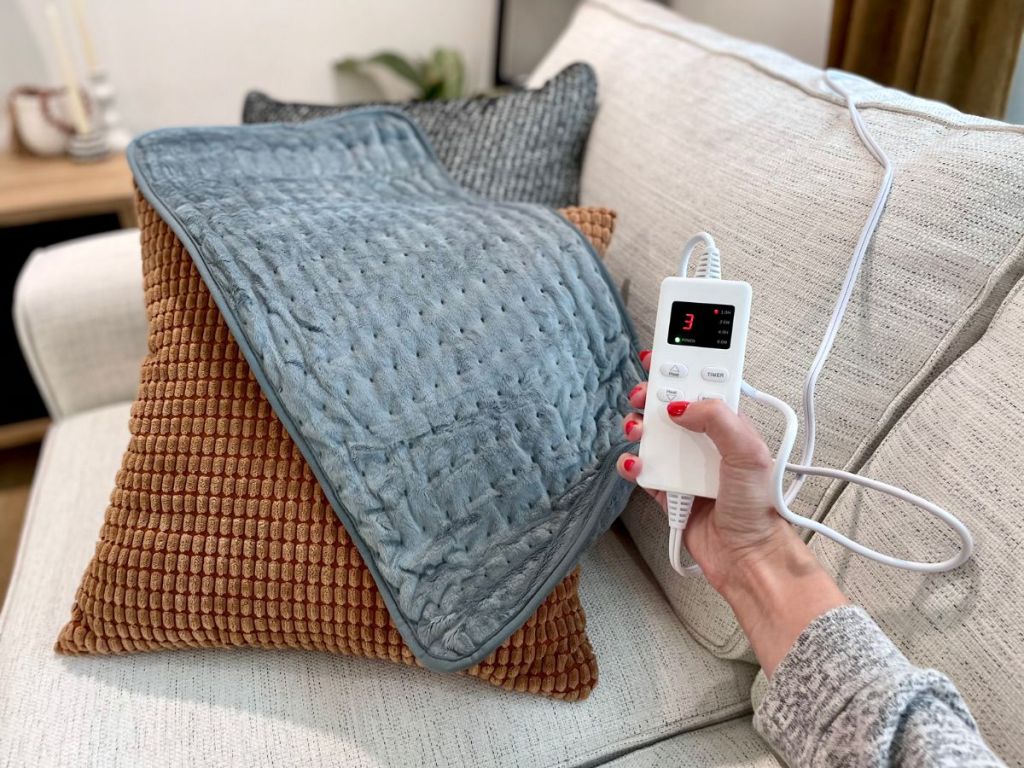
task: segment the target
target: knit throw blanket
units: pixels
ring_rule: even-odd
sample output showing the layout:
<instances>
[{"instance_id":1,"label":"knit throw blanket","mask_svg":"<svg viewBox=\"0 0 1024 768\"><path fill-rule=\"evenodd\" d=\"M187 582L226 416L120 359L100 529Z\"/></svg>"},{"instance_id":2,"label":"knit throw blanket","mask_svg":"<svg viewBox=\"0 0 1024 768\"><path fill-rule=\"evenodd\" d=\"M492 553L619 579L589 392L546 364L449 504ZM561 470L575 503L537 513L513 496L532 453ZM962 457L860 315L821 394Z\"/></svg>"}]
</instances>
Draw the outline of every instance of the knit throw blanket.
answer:
<instances>
[{"instance_id":1,"label":"knit throw blanket","mask_svg":"<svg viewBox=\"0 0 1024 768\"><path fill-rule=\"evenodd\" d=\"M272 406L312 468L334 510L364 556L403 639L426 667L442 671L462 670L483 659L526 620L623 508L631 488L615 476L614 463L626 446L619 423L627 391L644 376L637 360L635 335L606 271L585 239L555 211L534 205L487 202L452 183L413 122L397 112L373 109L304 124L159 130L137 139L128 155L140 191L187 247Z\"/></svg>"}]
</instances>

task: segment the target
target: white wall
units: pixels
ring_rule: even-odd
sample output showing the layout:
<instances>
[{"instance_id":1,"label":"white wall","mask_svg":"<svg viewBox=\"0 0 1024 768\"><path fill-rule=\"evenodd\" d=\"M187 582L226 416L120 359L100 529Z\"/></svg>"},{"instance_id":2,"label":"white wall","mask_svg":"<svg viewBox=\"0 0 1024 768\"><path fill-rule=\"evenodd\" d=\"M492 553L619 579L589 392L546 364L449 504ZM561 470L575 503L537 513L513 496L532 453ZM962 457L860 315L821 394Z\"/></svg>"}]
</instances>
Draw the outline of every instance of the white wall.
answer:
<instances>
[{"instance_id":1,"label":"white wall","mask_svg":"<svg viewBox=\"0 0 1024 768\"><path fill-rule=\"evenodd\" d=\"M45 80L47 71L46 64L26 24L18 4L10 0L0 0L0 97L5 97L15 86L28 83L38 83ZM8 114L5 103L0 109L0 146L6 146L9 138Z\"/></svg>"},{"instance_id":2,"label":"white wall","mask_svg":"<svg viewBox=\"0 0 1024 768\"><path fill-rule=\"evenodd\" d=\"M238 123L244 91L255 87L285 99L320 101L362 100L381 96L366 80L333 74L332 61L346 56L368 54L385 47L409 54L425 54L438 44L459 49L466 58L469 84L478 88L490 86L496 4L490 0L86 0L97 50L118 91L123 114L130 128L136 132L167 125ZM51 83L58 82L41 0L0 0L20 9L22 26L30 30L38 54L48 63ZM383 78L384 92L389 97L402 98L409 93L396 78ZM67 0L56 0L67 18L69 34L76 34Z\"/></svg>"},{"instance_id":3,"label":"white wall","mask_svg":"<svg viewBox=\"0 0 1024 768\"><path fill-rule=\"evenodd\" d=\"M709 25L731 34L780 49L810 64L821 67L826 63L833 0L670 0L670 5L679 12L695 21Z\"/></svg>"}]
</instances>

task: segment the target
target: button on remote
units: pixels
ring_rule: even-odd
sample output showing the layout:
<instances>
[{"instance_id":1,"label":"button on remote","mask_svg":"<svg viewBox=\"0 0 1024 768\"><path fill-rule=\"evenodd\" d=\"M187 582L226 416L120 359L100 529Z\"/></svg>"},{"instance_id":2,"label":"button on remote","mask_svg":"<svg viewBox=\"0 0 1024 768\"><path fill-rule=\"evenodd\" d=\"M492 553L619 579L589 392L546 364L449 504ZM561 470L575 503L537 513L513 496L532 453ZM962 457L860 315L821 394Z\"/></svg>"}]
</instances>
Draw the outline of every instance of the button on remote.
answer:
<instances>
[{"instance_id":1,"label":"button on remote","mask_svg":"<svg viewBox=\"0 0 1024 768\"><path fill-rule=\"evenodd\" d=\"M703 368L701 372L702 378L708 381L719 382L724 382L728 380L729 376L728 371L724 368L708 366Z\"/></svg>"},{"instance_id":2,"label":"button on remote","mask_svg":"<svg viewBox=\"0 0 1024 768\"><path fill-rule=\"evenodd\" d=\"M659 389L657 393L658 399L667 403L682 399L682 392L677 389L667 388L665 389Z\"/></svg>"},{"instance_id":3,"label":"button on remote","mask_svg":"<svg viewBox=\"0 0 1024 768\"><path fill-rule=\"evenodd\" d=\"M676 377L681 378L686 377L688 370L685 364L668 362L660 365L660 370L663 375L669 377Z\"/></svg>"}]
</instances>

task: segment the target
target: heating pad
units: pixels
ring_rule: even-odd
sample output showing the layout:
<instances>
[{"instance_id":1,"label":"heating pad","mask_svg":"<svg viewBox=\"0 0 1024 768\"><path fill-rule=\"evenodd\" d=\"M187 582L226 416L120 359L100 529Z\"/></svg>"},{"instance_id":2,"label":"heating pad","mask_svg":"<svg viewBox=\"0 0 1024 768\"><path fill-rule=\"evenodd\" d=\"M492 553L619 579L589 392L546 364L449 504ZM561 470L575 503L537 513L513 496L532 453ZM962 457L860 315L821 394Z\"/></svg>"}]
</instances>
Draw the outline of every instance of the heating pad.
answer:
<instances>
[{"instance_id":1,"label":"heating pad","mask_svg":"<svg viewBox=\"0 0 1024 768\"><path fill-rule=\"evenodd\" d=\"M614 461L627 446L619 425L627 391L642 378L633 331L617 293L588 242L556 212L535 205L487 202L451 182L413 122L396 111L373 109L304 124L158 130L137 139L127 153L140 190L187 247L272 406L311 466L334 510L364 556L402 638L425 666L442 672L464 669L482 660L525 621L622 509L631 488L614 474Z\"/></svg>"}]
</instances>

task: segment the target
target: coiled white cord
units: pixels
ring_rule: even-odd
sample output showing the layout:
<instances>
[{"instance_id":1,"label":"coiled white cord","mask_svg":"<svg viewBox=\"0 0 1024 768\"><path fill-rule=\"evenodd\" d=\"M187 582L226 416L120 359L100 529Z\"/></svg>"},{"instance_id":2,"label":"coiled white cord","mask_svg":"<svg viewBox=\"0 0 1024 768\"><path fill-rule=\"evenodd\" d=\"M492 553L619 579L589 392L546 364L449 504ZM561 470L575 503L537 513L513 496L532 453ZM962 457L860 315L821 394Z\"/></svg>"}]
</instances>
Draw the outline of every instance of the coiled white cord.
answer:
<instances>
[{"instance_id":1,"label":"coiled white cord","mask_svg":"<svg viewBox=\"0 0 1024 768\"><path fill-rule=\"evenodd\" d=\"M747 396L774 408L784 415L786 425L773 470L772 483L777 512L787 521L820 534L863 556L883 564L912 571L933 573L951 570L965 563L973 553L973 538L964 523L941 507L904 489L837 469L812 467L815 444L815 412L814 403L816 383L837 335L850 300L857 277L891 189L894 173L892 162L870 134L861 117L852 94L833 79L833 70L824 72L824 81L834 92L844 98L856 133L869 152L884 170L882 182L872 208L861 232L835 307L804 384L803 399L805 431L802 455L799 464L788 463L798 430L798 418L792 408L780 399L756 389L744 381L741 390ZM830 477L885 493L919 507L946 524L960 540L960 550L956 555L940 562L911 561L894 557L865 546L819 522L796 514L788 507L809 475ZM667 496L670 531L670 563L684 577L700 574L699 565L682 566L683 533L693 504L693 496L669 492ZM710 235L702 232L690 239L684 247L679 275L686 276L692 251L703 242L707 251L701 256L695 276L716 279L721 277L720 255ZM788 469L796 475L789 487L783 492L784 474Z\"/></svg>"},{"instance_id":2,"label":"coiled white cord","mask_svg":"<svg viewBox=\"0 0 1024 768\"><path fill-rule=\"evenodd\" d=\"M774 466L772 480L775 507L779 514L790 523L809 529L830 539L858 554L886 565L913 571L934 573L952 570L967 561L973 552L973 539L967 527L956 517L937 505L904 489L841 470L788 463L788 459L797 435L798 421L796 414L788 404L778 398L757 390L744 381L742 387L743 394L780 411L786 420L786 426ZM818 521L798 515L790 510L783 492L784 474L788 470L803 476L812 475L830 477L879 491L917 506L945 523L961 541L960 551L954 556L939 562L910 561L894 557L862 545Z\"/></svg>"}]
</instances>

